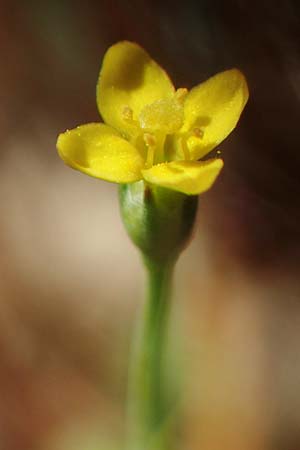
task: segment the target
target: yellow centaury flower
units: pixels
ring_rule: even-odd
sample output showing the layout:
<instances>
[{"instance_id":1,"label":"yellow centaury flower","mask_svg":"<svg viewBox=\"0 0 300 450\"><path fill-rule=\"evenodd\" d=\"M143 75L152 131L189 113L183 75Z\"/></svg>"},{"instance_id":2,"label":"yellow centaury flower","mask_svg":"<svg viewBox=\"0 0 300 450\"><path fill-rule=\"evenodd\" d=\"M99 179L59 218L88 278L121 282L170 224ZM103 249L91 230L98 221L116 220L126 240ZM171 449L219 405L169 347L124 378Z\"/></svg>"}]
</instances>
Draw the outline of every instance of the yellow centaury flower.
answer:
<instances>
[{"instance_id":1,"label":"yellow centaury flower","mask_svg":"<svg viewBox=\"0 0 300 450\"><path fill-rule=\"evenodd\" d=\"M118 183L130 183L143 179L148 183L192 195L200 194L211 187L223 166L223 161L218 158L198 161L224 140L234 128L248 99L248 90L246 81L242 73L236 69L229 70L216 75L189 91L185 88L175 89L167 74L142 48L135 43L124 41L111 46L105 55L97 87L97 103L105 124L99 123L86 124L61 134L58 139L57 146L59 154L66 164L91 176Z\"/></svg>"}]
</instances>

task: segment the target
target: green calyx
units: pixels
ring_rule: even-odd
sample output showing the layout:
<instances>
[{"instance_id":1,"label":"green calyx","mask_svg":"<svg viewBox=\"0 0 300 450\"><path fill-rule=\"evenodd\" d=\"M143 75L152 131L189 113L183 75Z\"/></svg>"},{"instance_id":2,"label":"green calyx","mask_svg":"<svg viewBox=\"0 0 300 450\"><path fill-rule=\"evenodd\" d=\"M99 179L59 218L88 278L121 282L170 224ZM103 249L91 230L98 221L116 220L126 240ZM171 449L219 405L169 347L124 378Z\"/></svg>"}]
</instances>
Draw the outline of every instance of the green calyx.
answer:
<instances>
[{"instance_id":1,"label":"green calyx","mask_svg":"<svg viewBox=\"0 0 300 450\"><path fill-rule=\"evenodd\" d=\"M134 183L120 185L119 192L120 205L122 218L127 231L131 239L134 243L141 251L145 259L160 263L176 258L191 236L197 210L198 196L188 196L184 194L167 189L155 186L150 186L143 181L139 181Z\"/></svg>"}]
</instances>

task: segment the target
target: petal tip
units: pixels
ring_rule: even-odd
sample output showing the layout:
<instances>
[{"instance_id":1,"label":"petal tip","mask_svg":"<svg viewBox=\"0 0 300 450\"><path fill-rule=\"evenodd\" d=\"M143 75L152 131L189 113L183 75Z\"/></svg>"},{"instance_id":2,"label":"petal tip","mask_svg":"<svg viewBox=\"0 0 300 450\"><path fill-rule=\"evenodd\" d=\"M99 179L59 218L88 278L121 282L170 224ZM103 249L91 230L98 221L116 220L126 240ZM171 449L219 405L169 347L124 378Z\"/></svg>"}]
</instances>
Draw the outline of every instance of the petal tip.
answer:
<instances>
[{"instance_id":1,"label":"petal tip","mask_svg":"<svg viewBox=\"0 0 300 450\"><path fill-rule=\"evenodd\" d=\"M247 81L246 77L242 71L238 68L233 68L229 70L229 72L231 71L240 82L240 84L243 90L244 98L244 105L246 104L249 98L249 90Z\"/></svg>"}]
</instances>

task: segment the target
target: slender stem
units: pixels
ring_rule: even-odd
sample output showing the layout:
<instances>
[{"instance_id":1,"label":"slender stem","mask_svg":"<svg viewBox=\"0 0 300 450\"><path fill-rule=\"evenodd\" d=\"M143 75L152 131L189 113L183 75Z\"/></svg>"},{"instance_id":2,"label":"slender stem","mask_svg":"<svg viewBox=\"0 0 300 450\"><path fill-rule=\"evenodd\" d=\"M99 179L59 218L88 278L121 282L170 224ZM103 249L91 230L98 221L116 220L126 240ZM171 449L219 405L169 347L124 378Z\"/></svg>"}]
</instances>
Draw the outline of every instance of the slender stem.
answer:
<instances>
[{"instance_id":1,"label":"slender stem","mask_svg":"<svg viewBox=\"0 0 300 450\"><path fill-rule=\"evenodd\" d=\"M164 381L164 369L167 325L169 313L170 299L170 286L174 264L174 260L161 263L154 262L147 259L145 265L148 276L148 283L146 299L142 318L134 344L133 363L131 367L129 385L129 412L130 450L142 450L146 449L164 450L168 448L165 424L168 420L168 404Z\"/></svg>"}]
</instances>

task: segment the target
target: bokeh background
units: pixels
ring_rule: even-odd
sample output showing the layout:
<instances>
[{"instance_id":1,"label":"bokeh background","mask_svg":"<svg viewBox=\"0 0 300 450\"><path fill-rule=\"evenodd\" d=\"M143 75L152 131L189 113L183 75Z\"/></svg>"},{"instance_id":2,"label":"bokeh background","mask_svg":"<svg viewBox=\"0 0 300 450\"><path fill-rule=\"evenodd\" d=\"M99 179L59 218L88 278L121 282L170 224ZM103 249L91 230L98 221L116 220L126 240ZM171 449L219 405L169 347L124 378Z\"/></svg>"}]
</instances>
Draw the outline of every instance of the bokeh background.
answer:
<instances>
[{"instance_id":1,"label":"bokeh background","mask_svg":"<svg viewBox=\"0 0 300 450\"><path fill-rule=\"evenodd\" d=\"M187 450L298 450L300 446L300 294L299 271L300 243L300 125L300 3L296 0L200 0L196 1L104 0L82 2L67 0L30 0L23 2L0 0L0 218L0 450L109 450L123 442L125 397L130 338L142 299L143 273L138 254L127 238L119 217L116 186L87 177L64 166L57 156L55 142L58 133L82 123L99 120L95 100L95 87L102 58L106 49L118 40L127 39L140 43L169 73L177 86L191 87L217 72L234 66L240 68L248 79L251 96L238 128L220 147L226 167L213 189L202 197L195 238L178 263L175 281L172 328L183 374L182 419L178 432L179 449Z\"/></svg>"}]
</instances>

